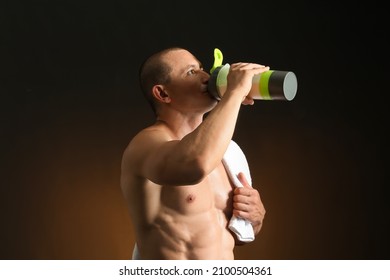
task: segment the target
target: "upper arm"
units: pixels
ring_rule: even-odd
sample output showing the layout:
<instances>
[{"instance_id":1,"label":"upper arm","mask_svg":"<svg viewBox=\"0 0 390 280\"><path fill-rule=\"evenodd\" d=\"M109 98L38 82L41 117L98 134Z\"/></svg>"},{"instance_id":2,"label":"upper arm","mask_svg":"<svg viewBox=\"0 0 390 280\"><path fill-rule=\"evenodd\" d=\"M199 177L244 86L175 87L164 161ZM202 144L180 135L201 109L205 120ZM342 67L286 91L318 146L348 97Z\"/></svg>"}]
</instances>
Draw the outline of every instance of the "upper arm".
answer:
<instances>
[{"instance_id":1,"label":"upper arm","mask_svg":"<svg viewBox=\"0 0 390 280\"><path fill-rule=\"evenodd\" d=\"M197 183L203 175L196 158L191 151L191 147L183 147L179 140L172 140L165 132L155 129L150 130L145 130L135 136L124 152L123 161L123 172L131 172L133 175L142 177L160 185L188 185Z\"/></svg>"}]
</instances>

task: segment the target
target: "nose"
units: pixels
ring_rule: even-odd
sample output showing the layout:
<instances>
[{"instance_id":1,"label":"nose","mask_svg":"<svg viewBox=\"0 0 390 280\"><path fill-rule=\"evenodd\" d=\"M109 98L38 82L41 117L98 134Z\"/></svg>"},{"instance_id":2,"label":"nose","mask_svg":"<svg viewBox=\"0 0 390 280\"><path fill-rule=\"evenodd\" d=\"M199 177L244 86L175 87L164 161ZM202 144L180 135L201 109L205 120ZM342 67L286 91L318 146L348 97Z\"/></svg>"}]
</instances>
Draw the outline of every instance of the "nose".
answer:
<instances>
[{"instance_id":1,"label":"nose","mask_svg":"<svg viewBox=\"0 0 390 280\"><path fill-rule=\"evenodd\" d=\"M202 76L202 80L207 81L209 80L210 76L210 74L204 70L203 69L201 70Z\"/></svg>"}]
</instances>

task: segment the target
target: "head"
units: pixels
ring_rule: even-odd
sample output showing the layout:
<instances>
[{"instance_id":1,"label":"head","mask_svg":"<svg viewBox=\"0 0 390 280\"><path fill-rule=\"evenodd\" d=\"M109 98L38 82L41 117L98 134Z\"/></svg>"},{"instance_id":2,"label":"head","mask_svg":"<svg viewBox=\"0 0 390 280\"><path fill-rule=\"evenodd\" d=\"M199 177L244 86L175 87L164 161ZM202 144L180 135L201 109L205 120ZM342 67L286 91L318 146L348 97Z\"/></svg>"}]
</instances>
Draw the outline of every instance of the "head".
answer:
<instances>
[{"instance_id":1,"label":"head","mask_svg":"<svg viewBox=\"0 0 390 280\"><path fill-rule=\"evenodd\" d=\"M151 106L155 114L158 116L161 107L169 104L178 108L181 106L197 106L197 99L207 99L208 103L213 103L214 101L207 92L207 83L210 76L208 73L204 72L201 63L188 50L178 47L171 47L153 54L146 59L141 66L139 72L139 80L141 89L145 97Z\"/></svg>"}]
</instances>

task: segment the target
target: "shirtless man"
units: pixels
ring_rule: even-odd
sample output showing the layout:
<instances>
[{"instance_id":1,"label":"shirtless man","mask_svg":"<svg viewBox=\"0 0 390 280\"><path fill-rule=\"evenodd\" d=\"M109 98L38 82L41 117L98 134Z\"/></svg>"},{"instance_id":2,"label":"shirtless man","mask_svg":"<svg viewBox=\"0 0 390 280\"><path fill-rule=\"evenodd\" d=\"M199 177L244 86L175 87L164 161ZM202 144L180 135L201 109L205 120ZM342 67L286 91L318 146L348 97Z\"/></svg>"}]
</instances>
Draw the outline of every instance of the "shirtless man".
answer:
<instances>
[{"instance_id":1,"label":"shirtless man","mask_svg":"<svg viewBox=\"0 0 390 280\"><path fill-rule=\"evenodd\" d=\"M237 63L231 65L228 77L228 88L222 99L218 103L207 91L207 84L210 76L203 69L201 64L191 52L181 48L170 48L154 54L145 61L140 70L140 80L141 88L156 114L156 122L138 133L130 142L123 154L121 174L121 186L135 230L135 237L141 259L234 259L234 245L242 245L228 228L229 219L234 215L250 220L256 235L260 231L265 213L258 191L250 186L243 175L238 176L245 188L235 188L229 179L221 160L232 138L241 104L250 106L255 102L247 96L251 86L253 76L270 69L261 65L249 63Z\"/></svg>"}]
</instances>

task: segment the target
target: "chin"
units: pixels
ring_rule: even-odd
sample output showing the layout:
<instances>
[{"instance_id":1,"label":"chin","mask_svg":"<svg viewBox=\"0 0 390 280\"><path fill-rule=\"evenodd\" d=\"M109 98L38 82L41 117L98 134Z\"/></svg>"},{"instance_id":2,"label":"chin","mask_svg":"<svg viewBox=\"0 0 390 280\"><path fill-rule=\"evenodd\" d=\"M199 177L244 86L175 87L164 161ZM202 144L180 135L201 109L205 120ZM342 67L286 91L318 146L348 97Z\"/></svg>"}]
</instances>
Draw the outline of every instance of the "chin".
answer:
<instances>
[{"instance_id":1,"label":"chin","mask_svg":"<svg viewBox=\"0 0 390 280\"><path fill-rule=\"evenodd\" d=\"M218 103L218 101L214 99L212 99L209 105L208 109L206 109L206 113L210 112Z\"/></svg>"}]
</instances>

